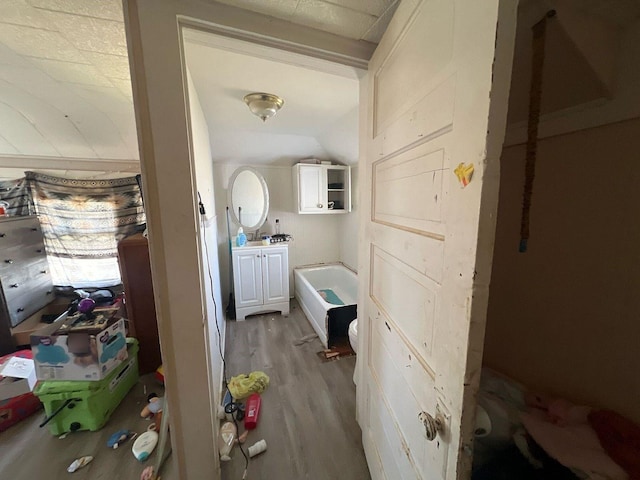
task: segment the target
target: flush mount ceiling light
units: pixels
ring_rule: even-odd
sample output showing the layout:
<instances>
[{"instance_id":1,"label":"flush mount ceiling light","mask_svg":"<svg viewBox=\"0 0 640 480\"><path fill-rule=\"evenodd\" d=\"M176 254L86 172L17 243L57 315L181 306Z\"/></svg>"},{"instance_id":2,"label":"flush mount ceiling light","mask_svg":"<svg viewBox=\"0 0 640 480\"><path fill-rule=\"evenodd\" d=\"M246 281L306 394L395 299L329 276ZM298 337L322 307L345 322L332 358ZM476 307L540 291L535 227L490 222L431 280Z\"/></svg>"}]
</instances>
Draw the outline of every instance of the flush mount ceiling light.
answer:
<instances>
[{"instance_id":1,"label":"flush mount ceiling light","mask_svg":"<svg viewBox=\"0 0 640 480\"><path fill-rule=\"evenodd\" d=\"M276 95L256 92L248 94L243 98L252 113L260 118L265 122L265 120L275 115L284 104L284 100Z\"/></svg>"}]
</instances>

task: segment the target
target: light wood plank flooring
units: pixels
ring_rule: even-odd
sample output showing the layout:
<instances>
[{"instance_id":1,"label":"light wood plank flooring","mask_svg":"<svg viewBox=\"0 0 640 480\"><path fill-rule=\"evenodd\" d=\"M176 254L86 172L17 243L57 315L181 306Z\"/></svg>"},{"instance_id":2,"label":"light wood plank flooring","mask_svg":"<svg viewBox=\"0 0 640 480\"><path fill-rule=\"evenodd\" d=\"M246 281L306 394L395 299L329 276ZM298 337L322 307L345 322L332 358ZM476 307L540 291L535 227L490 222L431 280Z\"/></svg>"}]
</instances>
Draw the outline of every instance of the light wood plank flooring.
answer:
<instances>
[{"instance_id":1,"label":"light wood plank flooring","mask_svg":"<svg viewBox=\"0 0 640 480\"><path fill-rule=\"evenodd\" d=\"M128 429L141 433L147 428L150 422L140 418L139 414L146 402L146 397L143 385L147 384L147 392L153 391L161 395L163 390L151 375L145 375L132 389L113 414L105 427L98 432L76 432L63 439L51 435L46 427L38 428L44 417L44 411L35 414L0 434L0 479L45 479L58 480L71 478L66 469L75 458L87 455L95 456L92 463L73 474L73 480L112 480L116 479L138 480L143 469L147 466L155 463L156 451L144 465L132 456L130 441L115 450L107 448L106 443L111 434L121 429ZM170 455L162 470L162 480L179 480Z\"/></svg>"},{"instance_id":2,"label":"light wood plank flooring","mask_svg":"<svg viewBox=\"0 0 640 480\"><path fill-rule=\"evenodd\" d=\"M361 443L361 431L355 419L355 387L352 380L356 357L345 358L323 364L316 354L323 347L318 339L296 347L293 342L314 332L296 301L292 301L291 314L287 317L275 314L253 316L244 321L227 323L226 353L227 377L256 370L264 371L270 377L271 385L263 395L258 428L251 432L245 445L249 446L261 439L266 439L268 450L250 460L248 480L297 480L301 479L314 480L368 480L370 476ZM222 480L241 480L245 462L239 449L234 447L231 462L222 462Z\"/></svg>"}]
</instances>

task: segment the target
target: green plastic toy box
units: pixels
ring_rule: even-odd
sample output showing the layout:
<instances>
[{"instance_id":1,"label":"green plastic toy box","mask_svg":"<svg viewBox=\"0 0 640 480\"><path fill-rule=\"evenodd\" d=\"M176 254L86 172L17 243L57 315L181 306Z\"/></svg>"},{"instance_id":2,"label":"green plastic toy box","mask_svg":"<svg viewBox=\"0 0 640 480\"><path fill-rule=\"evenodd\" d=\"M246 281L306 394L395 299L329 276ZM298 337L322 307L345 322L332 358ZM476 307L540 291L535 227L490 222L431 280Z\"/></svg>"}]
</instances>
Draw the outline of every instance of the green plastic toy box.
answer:
<instances>
[{"instance_id":1,"label":"green plastic toy box","mask_svg":"<svg viewBox=\"0 0 640 480\"><path fill-rule=\"evenodd\" d=\"M132 338L127 338L128 359L116 368L105 378L99 381L68 381L56 380L39 382L34 391L44 406L48 421L48 428L53 435L58 435L72 431L85 430L96 431L104 426L114 411L129 391L137 382L139 377L137 356L138 348L138 341Z\"/></svg>"}]
</instances>

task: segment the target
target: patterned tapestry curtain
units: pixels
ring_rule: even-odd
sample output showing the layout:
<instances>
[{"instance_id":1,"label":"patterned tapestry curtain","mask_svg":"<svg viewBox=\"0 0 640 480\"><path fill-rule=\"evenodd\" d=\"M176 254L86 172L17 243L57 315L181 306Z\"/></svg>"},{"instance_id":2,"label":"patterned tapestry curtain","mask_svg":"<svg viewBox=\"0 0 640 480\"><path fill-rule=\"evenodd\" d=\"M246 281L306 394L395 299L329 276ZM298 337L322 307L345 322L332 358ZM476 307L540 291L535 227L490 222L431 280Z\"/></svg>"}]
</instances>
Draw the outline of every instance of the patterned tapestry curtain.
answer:
<instances>
[{"instance_id":1,"label":"patterned tapestry curtain","mask_svg":"<svg viewBox=\"0 0 640 480\"><path fill-rule=\"evenodd\" d=\"M33 172L25 172L35 209L40 221L46 249L54 284L59 286L90 287L112 286L121 283L117 257L117 242L123 238L143 230L146 221L139 187L135 177L106 180L81 180L60 178Z\"/></svg>"},{"instance_id":2,"label":"patterned tapestry curtain","mask_svg":"<svg viewBox=\"0 0 640 480\"><path fill-rule=\"evenodd\" d=\"M6 202L9 206L7 211L8 215L15 216L20 216L29 215L30 211L31 198L25 177L20 179L0 181L0 201Z\"/></svg>"}]
</instances>

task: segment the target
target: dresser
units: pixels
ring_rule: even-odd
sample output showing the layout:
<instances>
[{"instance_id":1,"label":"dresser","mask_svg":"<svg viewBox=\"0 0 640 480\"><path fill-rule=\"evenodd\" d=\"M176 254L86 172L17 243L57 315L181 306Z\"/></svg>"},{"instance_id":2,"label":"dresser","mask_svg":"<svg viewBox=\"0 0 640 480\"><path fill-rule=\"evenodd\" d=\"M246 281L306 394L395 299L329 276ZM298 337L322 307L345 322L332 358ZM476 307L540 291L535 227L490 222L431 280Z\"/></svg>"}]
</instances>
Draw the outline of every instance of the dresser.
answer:
<instances>
[{"instance_id":1,"label":"dresser","mask_svg":"<svg viewBox=\"0 0 640 480\"><path fill-rule=\"evenodd\" d=\"M53 286L45 251L43 237L37 216L23 216L21 217L0 217L0 356L9 353L15 348L11 329L54 300Z\"/></svg>"},{"instance_id":2,"label":"dresser","mask_svg":"<svg viewBox=\"0 0 640 480\"><path fill-rule=\"evenodd\" d=\"M148 244L147 239L141 234L136 234L121 240L118 244L118 256L122 280L125 293L125 303L129 325L129 335L137 338L139 345L138 357L140 374L154 372L162 363L154 298Z\"/></svg>"}]
</instances>

